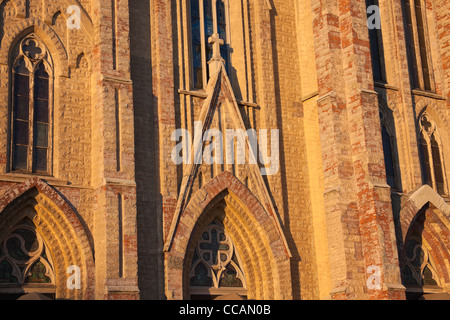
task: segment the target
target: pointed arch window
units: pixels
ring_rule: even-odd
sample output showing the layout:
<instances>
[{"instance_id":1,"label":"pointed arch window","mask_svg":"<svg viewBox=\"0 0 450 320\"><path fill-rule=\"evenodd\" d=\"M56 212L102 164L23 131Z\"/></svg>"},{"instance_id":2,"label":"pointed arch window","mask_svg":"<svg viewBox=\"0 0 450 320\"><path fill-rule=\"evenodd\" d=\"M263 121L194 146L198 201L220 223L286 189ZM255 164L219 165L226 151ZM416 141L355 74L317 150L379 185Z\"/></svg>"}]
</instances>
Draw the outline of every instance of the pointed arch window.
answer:
<instances>
[{"instance_id":1,"label":"pointed arch window","mask_svg":"<svg viewBox=\"0 0 450 320\"><path fill-rule=\"evenodd\" d=\"M12 66L12 99L11 148L10 167L12 172L36 173L41 174L51 174L51 151L52 147L51 132L51 123L53 76L53 64L46 48L36 35L32 34L23 39L14 50L14 58Z\"/></svg>"},{"instance_id":2,"label":"pointed arch window","mask_svg":"<svg viewBox=\"0 0 450 320\"><path fill-rule=\"evenodd\" d=\"M424 113L421 117L419 122L420 126L420 134L419 138L420 143L421 159L424 182L436 190L439 194L444 195L446 194L447 186L444 173L442 145L437 127L435 123L427 113Z\"/></svg>"},{"instance_id":3,"label":"pointed arch window","mask_svg":"<svg viewBox=\"0 0 450 320\"><path fill-rule=\"evenodd\" d=\"M230 55L229 48L229 37L228 24L229 26L228 0L190 0L191 41L192 77L191 86L195 89L205 89L209 77L208 62L213 58L213 46L210 40L215 34L219 35L220 39L224 42L220 50L221 57L225 60L226 67L229 68Z\"/></svg>"},{"instance_id":4,"label":"pointed arch window","mask_svg":"<svg viewBox=\"0 0 450 320\"><path fill-rule=\"evenodd\" d=\"M201 298L218 296L235 293L245 296L247 295L247 288L244 273L241 267L241 260L237 251L231 239L220 222L215 221L205 229L201 236L195 249L191 266L190 281L190 288L191 298Z\"/></svg>"}]
</instances>

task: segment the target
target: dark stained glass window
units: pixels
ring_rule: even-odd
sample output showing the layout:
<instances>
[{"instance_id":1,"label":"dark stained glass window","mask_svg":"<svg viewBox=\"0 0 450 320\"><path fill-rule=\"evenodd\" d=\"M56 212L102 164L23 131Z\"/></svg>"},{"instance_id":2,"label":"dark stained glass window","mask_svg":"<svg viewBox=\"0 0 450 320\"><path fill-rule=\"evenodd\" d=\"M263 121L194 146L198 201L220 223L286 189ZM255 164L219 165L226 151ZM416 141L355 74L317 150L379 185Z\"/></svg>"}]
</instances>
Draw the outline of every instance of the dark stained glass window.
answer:
<instances>
[{"instance_id":1,"label":"dark stained glass window","mask_svg":"<svg viewBox=\"0 0 450 320\"><path fill-rule=\"evenodd\" d=\"M193 81L192 85L194 89L203 89L206 84L204 80L210 77L209 72L208 63L213 57L213 44L209 43L209 39L217 32L220 38L224 43L220 49L220 54L225 61L226 68L229 69L229 46L227 43L227 23L226 6L224 0L191 0L190 3L191 42Z\"/></svg>"},{"instance_id":2,"label":"dark stained glass window","mask_svg":"<svg viewBox=\"0 0 450 320\"><path fill-rule=\"evenodd\" d=\"M425 23L425 13L423 9L421 0L403 0L403 7L405 18L405 27L406 43L408 51L408 57L411 76L412 87L429 91L432 90L430 64L427 51Z\"/></svg>"},{"instance_id":3,"label":"dark stained glass window","mask_svg":"<svg viewBox=\"0 0 450 320\"><path fill-rule=\"evenodd\" d=\"M227 41L227 30L226 13L225 4L223 0L218 0L217 5L218 33L221 39L224 40L224 44L221 48L221 55L224 60L225 60L225 64L228 71L229 63L229 53Z\"/></svg>"},{"instance_id":4,"label":"dark stained glass window","mask_svg":"<svg viewBox=\"0 0 450 320\"><path fill-rule=\"evenodd\" d=\"M51 283L51 279L50 278L46 276L47 269L43 263L39 261L38 261L31 267L30 271L30 275L26 278L25 283Z\"/></svg>"},{"instance_id":5,"label":"dark stained glass window","mask_svg":"<svg viewBox=\"0 0 450 320\"><path fill-rule=\"evenodd\" d=\"M205 34L205 38L206 40L210 38L214 33L214 25L213 12L211 0L205 0L203 1L204 11L204 16ZM206 48L206 57L207 61L210 61L213 55L212 46L210 43L207 43Z\"/></svg>"},{"instance_id":6,"label":"dark stained glass window","mask_svg":"<svg viewBox=\"0 0 450 320\"><path fill-rule=\"evenodd\" d=\"M11 126L12 131L11 150L11 170L17 172L48 174L50 170L49 165L50 145L50 100L51 84L49 70L51 66L48 62L49 57L44 46L42 46L35 35L30 35L20 42L18 50L19 52L12 69L13 89L12 123Z\"/></svg>"},{"instance_id":7,"label":"dark stained glass window","mask_svg":"<svg viewBox=\"0 0 450 320\"><path fill-rule=\"evenodd\" d=\"M190 282L191 286L197 286L210 287L213 285L213 281L211 277L208 276L208 270L206 266L202 263L200 263L196 266L195 271L195 276L191 278Z\"/></svg>"},{"instance_id":8,"label":"dark stained glass window","mask_svg":"<svg viewBox=\"0 0 450 320\"><path fill-rule=\"evenodd\" d=\"M18 283L18 279L13 275L13 268L11 264L5 258L4 260L0 262L0 284L13 283Z\"/></svg>"},{"instance_id":9,"label":"dark stained glass window","mask_svg":"<svg viewBox=\"0 0 450 320\"><path fill-rule=\"evenodd\" d=\"M49 78L48 74L45 70L43 63L41 63L35 73L34 92L35 92L34 99L34 131L33 154L33 171L42 172L47 172L47 164L49 141L48 143L49 131Z\"/></svg>"},{"instance_id":10,"label":"dark stained glass window","mask_svg":"<svg viewBox=\"0 0 450 320\"><path fill-rule=\"evenodd\" d=\"M201 30L202 30L199 4L199 0L191 0L191 31L192 51L193 69L194 81L194 85L195 89L199 89L203 88L203 74L202 51L202 45Z\"/></svg>"},{"instance_id":11,"label":"dark stained glass window","mask_svg":"<svg viewBox=\"0 0 450 320\"><path fill-rule=\"evenodd\" d=\"M236 270L233 266L233 265L229 264L223 272L221 277L219 286L222 287L235 287L240 288L238 287L243 287L243 284L241 280L237 277L238 275Z\"/></svg>"},{"instance_id":12,"label":"dark stained glass window","mask_svg":"<svg viewBox=\"0 0 450 320\"><path fill-rule=\"evenodd\" d=\"M408 52L409 66L411 75L411 79L413 88L419 88L418 72L417 63L415 44L414 35L414 29L412 17L412 11L410 3L410 0L403 0L404 7L404 11L406 28L405 29L406 41Z\"/></svg>"}]
</instances>

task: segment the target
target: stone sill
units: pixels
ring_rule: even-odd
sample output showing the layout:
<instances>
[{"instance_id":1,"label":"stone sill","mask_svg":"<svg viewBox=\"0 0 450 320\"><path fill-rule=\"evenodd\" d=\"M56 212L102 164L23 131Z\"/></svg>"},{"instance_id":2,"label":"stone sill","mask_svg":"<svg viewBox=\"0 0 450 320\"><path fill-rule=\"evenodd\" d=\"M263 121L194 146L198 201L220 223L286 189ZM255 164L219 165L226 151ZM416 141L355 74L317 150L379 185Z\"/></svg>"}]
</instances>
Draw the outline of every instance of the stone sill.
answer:
<instances>
[{"instance_id":1,"label":"stone sill","mask_svg":"<svg viewBox=\"0 0 450 320\"><path fill-rule=\"evenodd\" d=\"M49 183L50 184L56 186L70 186L70 182L69 181L60 179L50 176L35 175L29 174L11 173L7 173L5 174L0 174L0 180L1 182L5 182L22 183L33 178L38 178Z\"/></svg>"},{"instance_id":2,"label":"stone sill","mask_svg":"<svg viewBox=\"0 0 450 320\"><path fill-rule=\"evenodd\" d=\"M413 95L421 96L438 100L442 100L444 101L448 99L444 96L431 92L425 91L418 89L413 89L412 92Z\"/></svg>"},{"instance_id":3,"label":"stone sill","mask_svg":"<svg viewBox=\"0 0 450 320\"><path fill-rule=\"evenodd\" d=\"M105 185L109 185L131 187L136 187L136 182L132 180L104 177L104 183L97 187L89 186L72 185L71 181L56 178L51 176L34 175L30 174L12 173L6 173L4 174L0 174L0 182L23 183L30 179L37 178L42 180L48 183L49 185L57 187L62 187L82 189L94 189Z\"/></svg>"},{"instance_id":4,"label":"stone sill","mask_svg":"<svg viewBox=\"0 0 450 320\"><path fill-rule=\"evenodd\" d=\"M386 84L388 83L378 82L374 82L374 86L380 88L386 89L389 90L398 91L400 90L396 87L392 85Z\"/></svg>"}]
</instances>

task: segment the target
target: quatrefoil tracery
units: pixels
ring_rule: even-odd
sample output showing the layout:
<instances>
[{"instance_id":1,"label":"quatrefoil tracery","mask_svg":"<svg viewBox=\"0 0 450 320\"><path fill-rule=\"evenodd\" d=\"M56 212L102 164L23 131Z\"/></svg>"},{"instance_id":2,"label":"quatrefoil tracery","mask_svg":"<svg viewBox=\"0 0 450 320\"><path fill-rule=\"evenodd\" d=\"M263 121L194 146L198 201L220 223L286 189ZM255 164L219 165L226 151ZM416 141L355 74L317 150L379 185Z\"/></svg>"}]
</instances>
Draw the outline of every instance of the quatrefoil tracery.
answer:
<instances>
[{"instance_id":1,"label":"quatrefoil tracery","mask_svg":"<svg viewBox=\"0 0 450 320\"><path fill-rule=\"evenodd\" d=\"M17 47L15 55L15 59L13 65L13 69L23 64L21 68L25 67L30 73L34 72L34 71L41 63L44 64L46 70L52 70L53 63L51 58L46 47L40 39L34 34L30 34L20 41L19 45Z\"/></svg>"},{"instance_id":2,"label":"quatrefoil tracery","mask_svg":"<svg viewBox=\"0 0 450 320\"><path fill-rule=\"evenodd\" d=\"M430 136L436 131L436 125L429 115L426 113L424 113L421 117L419 122L420 124L421 129L425 132Z\"/></svg>"}]
</instances>

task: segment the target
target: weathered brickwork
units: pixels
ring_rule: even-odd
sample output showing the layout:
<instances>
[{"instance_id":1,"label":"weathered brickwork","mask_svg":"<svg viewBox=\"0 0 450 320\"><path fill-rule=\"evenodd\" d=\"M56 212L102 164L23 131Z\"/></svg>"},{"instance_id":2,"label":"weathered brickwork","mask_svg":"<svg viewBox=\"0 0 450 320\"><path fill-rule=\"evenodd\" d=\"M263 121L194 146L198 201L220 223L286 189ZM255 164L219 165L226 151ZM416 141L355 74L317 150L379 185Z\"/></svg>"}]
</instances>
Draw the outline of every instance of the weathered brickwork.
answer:
<instances>
[{"instance_id":1,"label":"weathered brickwork","mask_svg":"<svg viewBox=\"0 0 450 320\"><path fill-rule=\"evenodd\" d=\"M445 0L423 0L428 53L433 91L413 88L405 24L404 0L379 0L385 82L374 81L365 0L227 0L227 45L230 50L229 71L217 56L203 66L210 68L209 80L201 90L193 90L190 1L184 0L0 0L0 243L20 221L31 221L50 251L54 281L44 289L63 299L190 299L191 269L198 239L213 221L219 221L234 243L245 278L248 299L403 299L420 289L409 287L404 274L408 259L408 240L419 239L429 259L435 285L430 292L450 292L450 200L450 97L449 2ZM20 41L31 34L48 51L51 69L48 173L13 170L14 60ZM171 152L178 143L171 138L176 129L187 129L193 135L196 121L202 121L205 130L279 130L279 171L265 177L257 164L174 164ZM419 121L425 113L437 128L443 173L443 191L424 184ZM381 125L389 126L398 181L395 188L387 184ZM72 290L66 284L70 275L66 271L71 264L81 268L81 288ZM68 6L76 6L80 15L74 17Z\"/></svg>"}]
</instances>

